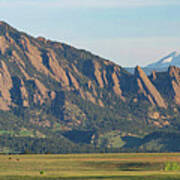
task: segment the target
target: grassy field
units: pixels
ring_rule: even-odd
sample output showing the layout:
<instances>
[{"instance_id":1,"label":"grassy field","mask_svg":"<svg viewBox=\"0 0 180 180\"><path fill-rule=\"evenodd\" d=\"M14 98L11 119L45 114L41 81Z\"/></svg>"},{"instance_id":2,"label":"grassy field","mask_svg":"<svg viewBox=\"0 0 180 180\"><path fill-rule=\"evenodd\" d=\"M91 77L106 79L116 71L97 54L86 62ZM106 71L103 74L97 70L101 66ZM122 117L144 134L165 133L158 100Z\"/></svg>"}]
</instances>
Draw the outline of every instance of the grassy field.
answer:
<instances>
[{"instance_id":1,"label":"grassy field","mask_svg":"<svg viewBox=\"0 0 180 180\"><path fill-rule=\"evenodd\" d=\"M0 180L51 180L72 179L93 180L97 179L116 180L116 179L125 180L176 180L180 179L180 154L171 153L173 154L96 154L54 155L0 155ZM176 165L175 169L168 168L166 167L174 164Z\"/></svg>"}]
</instances>

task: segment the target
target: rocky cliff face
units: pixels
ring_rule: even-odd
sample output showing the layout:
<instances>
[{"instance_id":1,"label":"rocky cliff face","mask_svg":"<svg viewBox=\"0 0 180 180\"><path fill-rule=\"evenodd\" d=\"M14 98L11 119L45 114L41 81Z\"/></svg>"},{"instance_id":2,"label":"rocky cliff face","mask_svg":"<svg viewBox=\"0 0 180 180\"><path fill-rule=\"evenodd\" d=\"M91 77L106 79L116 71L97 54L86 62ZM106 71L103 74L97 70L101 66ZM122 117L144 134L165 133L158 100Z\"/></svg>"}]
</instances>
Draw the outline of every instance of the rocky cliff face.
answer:
<instances>
[{"instance_id":1,"label":"rocky cliff face","mask_svg":"<svg viewBox=\"0 0 180 180\"><path fill-rule=\"evenodd\" d=\"M170 68L169 66L168 73L170 80L173 93L172 94L174 95L172 96L176 104L180 105L180 68L179 68L172 66Z\"/></svg>"},{"instance_id":2,"label":"rocky cliff face","mask_svg":"<svg viewBox=\"0 0 180 180\"><path fill-rule=\"evenodd\" d=\"M138 65L135 70L135 75L137 79L137 83L139 88L139 93L143 93L143 94L149 101L152 105L156 105L163 108L167 108L167 107L164 100L161 96L157 89L155 87L151 82L144 72L143 71Z\"/></svg>"},{"instance_id":3,"label":"rocky cliff face","mask_svg":"<svg viewBox=\"0 0 180 180\"><path fill-rule=\"evenodd\" d=\"M106 87L110 88L113 92L123 100L126 100L122 95L122 93L118 76L120 75L120 69L114 64L107 61L98 61L99 57L92 57L91 53L87 53L88 58L86 58L86 52L79 51L69 46L63 44L51 42L42 38L33 38L23 33L17 31L5 23L1 22L0 25L0 47L2 66L2 82L2 89L6 87L4 91L2 90L2 97L6 97L7 103L3 104L3 99L0 108L3 110L9 110L9 106L13 105L11 97L11 88L15 90L12 86L11 77L16 77L20 81L21 89L19 93L23 106L29 106L29 102L28 93L26 85L26 81L33 83L36 88L34 92L32 100L34 104L43 104L48 99L52 99L47 95L52 93L48 83L45 85L42 81L42 76L46 77L49 80L54 81L59 84L59 88L62 88L67 91L75 90L78 91L82 98L98 105L103 106L103 100L97 98L97 88L102 89ZM81 81L87 81L88 85L88 88L84 89L85 84L82 84ZM8 69L6 64L11 65L10 69ZM106 68L110 70L112 68L111 72L107 72ZM85 61L78 62L80 58ZM77 64L82 62L82 66ZM72 54L68 53L72 51ZM16 68L16 71L12 70ZM7 84L3 84L4 81Z\"/></svg>"},{"instance_id":4,"label":"rocky cliff face","mask_svg":"<svg viewBox=\"0 0 180 180\"><path fill-rule=\"evenodd\" d=\"M122 68L114 63L94 55L84 50L80 50L65 44L51 41L41 37L37 38L32 37L13 28L4 22L0 22L0 108L1 112L5 111L10 114L8 118L13 122L18 118L22 120L18 128L22 127L35 128L49 128L53 131L59 130L64 131L75 129L117 129L123 131L142 133L147 130L143 127L154 128L161 128L171 126L170 120L179 116L180 94L180 69L175 67L170 67L167 73L159 73L153 72L151 76L147 76L140 67L136 67L135 74L131 74L127 72ZM0 129L5 129L4 118L0 119ZM158 114L158 119L154 118L153 114ZM171 112L175 112L174 117ZM157 124L163 124L162 126Z\"/></svg>"}]
</instances>

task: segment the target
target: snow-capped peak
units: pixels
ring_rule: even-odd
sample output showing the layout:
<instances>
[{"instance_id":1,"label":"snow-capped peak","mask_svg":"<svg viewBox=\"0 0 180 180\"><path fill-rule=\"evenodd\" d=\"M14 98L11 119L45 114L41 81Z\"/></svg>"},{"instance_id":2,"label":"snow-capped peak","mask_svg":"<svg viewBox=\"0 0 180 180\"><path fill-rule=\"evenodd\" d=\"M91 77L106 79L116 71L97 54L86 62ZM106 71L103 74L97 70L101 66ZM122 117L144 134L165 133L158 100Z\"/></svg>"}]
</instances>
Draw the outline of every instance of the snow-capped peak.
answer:
<instances>
[{"instance_id":1,"label":"snow-capped peak","mask_svg":"<svg viewBox=\"0 0 180 180\"><path fill-rule=\"evenodd\" d=\"M152 68L165 68L170 66L171 65L177 66L180 67L180 53L179 53L175 51L166 56L162 58L158 61L154 63L150 64L147 66L145 67Z\"/></svg>"},{"instance_id":2,"label":"snow-capped peak","mask_svg":"<svg viewBox=\"0 0 180 180\"><path fill-rule=\"evenodd\" d=\"M168 58L163 60L162 63L168 63L172 62L173 58L174 57L170 57Z\"/></svg>"}]
</instances>

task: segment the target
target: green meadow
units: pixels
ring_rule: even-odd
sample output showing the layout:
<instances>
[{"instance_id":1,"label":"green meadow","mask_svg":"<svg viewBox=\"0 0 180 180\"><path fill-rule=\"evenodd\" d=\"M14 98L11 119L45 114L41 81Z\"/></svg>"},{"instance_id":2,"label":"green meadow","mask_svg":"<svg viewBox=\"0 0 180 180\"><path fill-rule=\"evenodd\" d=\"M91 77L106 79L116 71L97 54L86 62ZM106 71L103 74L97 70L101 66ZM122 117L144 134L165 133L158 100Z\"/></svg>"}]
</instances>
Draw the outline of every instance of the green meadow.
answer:
<instances>
[{"instance_id":1,"label":"green meadow","mask_svg":"<svg viewBox=\"0 0 180 180\"><path fill-rule=\"evenodd\" d=\"M116 180L116 179L125 180L176 180L180 179L180 154L176 153L162 153L158 154L82 154L60 155L0 155L0 180L58 180L65 179L65 180L72 179L89 180L104 179L109 180L111 179Z\"/></svg>"}]
</instances>

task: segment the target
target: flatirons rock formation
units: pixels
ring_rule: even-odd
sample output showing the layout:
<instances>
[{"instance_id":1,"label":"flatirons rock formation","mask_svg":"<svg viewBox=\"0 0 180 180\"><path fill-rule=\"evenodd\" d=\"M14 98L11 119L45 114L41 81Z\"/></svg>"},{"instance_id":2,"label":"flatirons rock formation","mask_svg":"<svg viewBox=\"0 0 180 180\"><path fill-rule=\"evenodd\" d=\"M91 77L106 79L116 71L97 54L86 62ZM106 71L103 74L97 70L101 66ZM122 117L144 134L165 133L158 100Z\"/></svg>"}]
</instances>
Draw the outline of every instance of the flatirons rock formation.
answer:
<instances>
[{"instance_id":1,"label":"flatirons rock formation","mask_svg":"<svg viewBox=\"0 0 180 180\"><path fill-rule=\"evenodd\" d=\"M169 67L168 71L160 73L154 72L148 77L139 66L135 68L135 73L131 74L118 65L108 60L103 59L84 50L80 50L65 44L48 40L42 37L35 38L17 30L4 22L0 22L0 131L3 136L13 137L20 138L27 136L33 138L44 138L47 143L50 138L59 138L69 147L74 147L74 143L82 143L89 144L95 147L101 146L105 148L111 146L107 143L103 144L99 143L104 133L109 132L119 132L118 137L141 137L156 130L172 129L177 130L179 125L175 119L180 118L179 108L180 104L180 68L174 67ZM3 145L0 143L1 147L5 146L5 140Z\"/></svg>"},{"instance_id":2,"label":"flatirons rock formation","mask_svg":"<svg viewBox=\"0 0 180 180\"><path fill-rule=\"evenodd\" d=\"M152 105L156 105L163 108L166 108L166 105L164 99L163 99L158 91L152 83L148 78L141 68L138 65L135 70L135 74L137 78L137 82L139 87L139 92L142 92L147 98Z\"/></svg>"}]
</instances>

